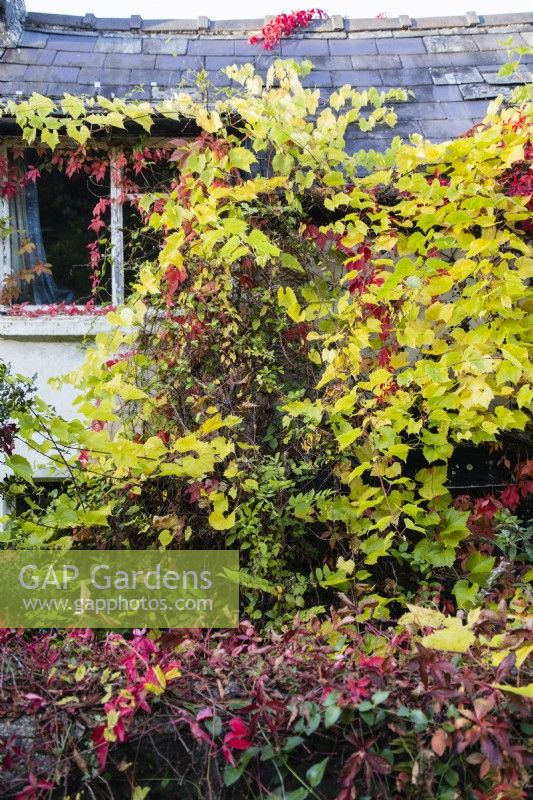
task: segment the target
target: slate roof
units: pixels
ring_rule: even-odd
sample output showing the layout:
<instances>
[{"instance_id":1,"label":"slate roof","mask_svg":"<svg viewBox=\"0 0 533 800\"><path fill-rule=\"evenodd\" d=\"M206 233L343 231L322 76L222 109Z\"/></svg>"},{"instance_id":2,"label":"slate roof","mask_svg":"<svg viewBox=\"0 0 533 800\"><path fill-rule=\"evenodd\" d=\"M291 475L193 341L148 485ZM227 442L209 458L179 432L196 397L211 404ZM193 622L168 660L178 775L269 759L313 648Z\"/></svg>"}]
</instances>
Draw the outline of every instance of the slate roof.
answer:
<instances>
[{"instance_id":1,"label":"slate roof","mask_svg":"<svg viewBox=\"0 0 533 800\"><path fill-rule=\"evenodd\" d=\"M379 89L401 86L414 90L417 99L397 107L399 123L395 129L382 129L361 141L355 138L349 145L382 148L392 136L420 132L436 141L461 134L482 117L489 99L510 92L513 84L531 80L533 57L525 56L520 76L499 79L496 72L508 56L500 41L511 37L515 45L533 45L533 12L479 16L475 12L449 17L374 19L350 19L335 15L301 34L282 41L276 52L265 52L260 45L249 45L248 36L262 27L264 20L211 21L205 17L189 20L152 20L136 16L120 19L24 12L24 0L0 0L0 97L24 97L35 91L57 98L65 93L125 96L135 89L134 97L160 100L179 86L193 85L192 75L200 69L206 69L213 84L218 87L230 82L219 70L227 64L252 62L263 73L274 58L281 56L313 60L315 69L305 82L327 93L348 82L359 88L374 86ZM19 30L7 21L10 13L20 20Z\"/></svg>"}]
</instances>

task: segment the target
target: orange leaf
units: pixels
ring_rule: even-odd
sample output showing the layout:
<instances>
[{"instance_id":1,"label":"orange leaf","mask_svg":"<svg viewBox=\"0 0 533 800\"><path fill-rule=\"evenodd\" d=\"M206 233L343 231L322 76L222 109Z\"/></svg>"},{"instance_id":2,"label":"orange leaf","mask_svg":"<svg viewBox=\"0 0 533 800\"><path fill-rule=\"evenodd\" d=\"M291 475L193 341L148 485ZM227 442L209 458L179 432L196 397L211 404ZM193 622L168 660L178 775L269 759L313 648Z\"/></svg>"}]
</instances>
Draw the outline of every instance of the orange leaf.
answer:
<instances>
[{"instance_id":1,"label":"orange leaf","mask_svg":"<svg viewBox=\"0 0 533 800\"><path fill-rule=\"evenodd\" d=\"M23 269L18 274L19 279L28 283L32 283L31 282L34 278L34 274L33 270Z\"/></svg>"},{"instance_id":2,"label":"orange leaf","mask_svg":"<svg viewBox=\"0 0 533 800\"><path fill-rule=\"evenodd\" d=\"M52 274L51 265L43 262L39 262L34 265L33 269L34 275L48 274Z\"/></svg>"},{"instance_id":3,"label":"orange leaf","mask_svg":"<svg viewBox=\"0 0 533 800\"><path fill-rule=\"evenodd\" d=\"M32 252L35 248L35 243L30 240L23 240L22 244L21 245L18 250L18 254L21 255Z\"/></svg>"},{"instance_id":4,"label":"orange leaf","mask_svg":"<svg viewBox=\"0 0 533 800\"><path fill-rule=\"evenodd\" d=\"M431 744L432 749L436 755L441 756L443 755L446 749L448 742L448 736L443 729L439 728L434 733L432 737Z\"/></svg>"}]
</instances>

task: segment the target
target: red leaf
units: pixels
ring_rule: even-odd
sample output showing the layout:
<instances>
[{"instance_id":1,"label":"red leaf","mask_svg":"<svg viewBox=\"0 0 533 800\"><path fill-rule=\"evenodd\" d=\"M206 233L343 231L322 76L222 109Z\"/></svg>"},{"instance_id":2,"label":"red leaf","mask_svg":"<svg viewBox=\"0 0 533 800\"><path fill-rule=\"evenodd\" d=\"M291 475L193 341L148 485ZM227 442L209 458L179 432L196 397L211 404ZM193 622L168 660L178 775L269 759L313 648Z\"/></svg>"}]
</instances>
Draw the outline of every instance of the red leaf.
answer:
<instances>
[{"instance_id":1,"label":"red leaf","mask_svg":"<svg viewBox=\"0 0 533 800\"><path fill-rule=\"evenodd\" d=\"M109 742L104 737L104 733L106 726L102 724L93 729L91 734L91 738L95 747L98 763L101 770L105 769L109 748Z\"/></svg>"},{"instance_id":2,"label":"red leaf","mask_svg":"<svg viewBox=\"0 0 533 800\"><path fill-rule=\"evenodd\" d=\"M238 736L246 736L248 733L248 726L239 718L232 718L229 723L229 727L232 733Z\"/></svg>"}]
</instances>

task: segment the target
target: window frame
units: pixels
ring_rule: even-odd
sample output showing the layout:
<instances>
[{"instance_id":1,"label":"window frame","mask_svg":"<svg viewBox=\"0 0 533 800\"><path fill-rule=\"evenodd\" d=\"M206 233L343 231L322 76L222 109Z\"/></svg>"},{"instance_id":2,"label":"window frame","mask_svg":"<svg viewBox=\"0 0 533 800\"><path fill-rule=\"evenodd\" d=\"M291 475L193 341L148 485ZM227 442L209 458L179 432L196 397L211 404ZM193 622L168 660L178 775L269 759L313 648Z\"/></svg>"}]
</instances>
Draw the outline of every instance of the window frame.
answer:
<instances>
[{"instance_id":1,"label":"window frame","mask_svg":"<svg viewBox=\"0 0 533 800\"><path fill-rule=\"evenodd\" d=\"M112 144L109 149L110 166L107 197L110 201L110 219L109 232L111 248L111 305L120 306L125 300L124 223L123 204L120 199L123 195L122 187L123 173L122 167L117 166L117 161L127 141L125 137L123 144ZM0 239L0 283L11 274L11 250L9 237ZM12 138L7 141L0 142L0 157L8 157L10 148L15 145L20 146L20 139ZM9 198L0 196L0 218L9 218ZM145 143L149 148L155 145L169 144L169 137L149 137ZM47 305L27 304L28 311L46 308ZM5 313L9 310L10 306L0 304L0 313ZM128 199L133 199L138 195L128 194ZM76 307L83 309L84 305L72 304Z\"/></svg>"}]
</instances>

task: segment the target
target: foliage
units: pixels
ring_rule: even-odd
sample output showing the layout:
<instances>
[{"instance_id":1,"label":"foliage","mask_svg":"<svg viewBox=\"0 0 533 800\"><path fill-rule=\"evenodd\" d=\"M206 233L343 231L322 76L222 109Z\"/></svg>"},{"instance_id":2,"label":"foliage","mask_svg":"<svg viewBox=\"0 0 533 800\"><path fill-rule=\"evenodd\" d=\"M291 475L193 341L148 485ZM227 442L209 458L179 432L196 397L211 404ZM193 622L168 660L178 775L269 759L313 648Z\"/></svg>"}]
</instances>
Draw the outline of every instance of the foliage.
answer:
<instances>
[{"instance_id":1,"label":"foliage","mask_svg":"<svg viewBox=\"0 0 533 800\"><path fill-rule=\"evenodd\" d=\"M14 724L12 739L3 738L3 797L12 796L24 780L53 784L54 775L66 775L71 797L85 797L104 780L113 796L129 796L126 787L149 783L156 798L175 797L178 786L189 797L333 798L347 800L353 797L428 798L526 798L531 729L524 701L530 691L530 671L524 665L528 635L525 599L517 595L507 607L469 614L466 626L471 635L468 656L464 646L452 659L419 634L452 622L438 611L413 606L394 629L355 625L353 614L337 615L303 626L297 622L282 635L261 635L247 622L238 629L210 635L177 630L158 636L138 632L129 640L113 632L100 640L88 629L57 636L49 633L26 638L14 632L6 635L0 649L6 666L19 662L17 677L7 668L3 691L11 701L3 706L3 730L22 715L33 722L35 737L21 743ZM519 666L520 683L511 677Z\"/></svg>"},{"instance_id":2,"label":"foliage","mask_svg":"<svg viewBox=\"0 0 533 800\"><path fill-rule=\"evenodd\" d=\"M302 28L307 28L313 19L327 19L325 12L320 9L312 9L308 10L303 10L290 13L283 13L276 16L271 20L265 24L259 33L251 36L249 41L252 45L261 42L265 50L273 50L280 41L283 36L289 36L296 30Z\"/></svg>"},{"instance_id":3,"label":"foliage","mask_svg":"<svg viewBox=\"0 0 533 800\"><path fill-rule=\"evenodd\" d=\"M240 547L247 615L286 619L298 608L328 606L328 591L367 592L379 604L374 616L389 617L391 599L410 599L420 580L436 572L446 596L469 608L497 565L493 549L478 548L469 526L472 514L456 505L447 487L449 462L463 445L499 448L510 433L524 431L533 390L526 348L531 316L525 287L533 266L529 236L530 186L510 176L529 175L531 103L490 105L485 121L461 139L435 146L415 135L409 145L396 140L384 156L345 152L345 135L352 124L364 131L396 119L386 101L407 99L401 92L358 92L343 86L320 111L318 91L303 89L298 76L309 67L276 61L264 84L249 66L228 70L243 90L218 101L210 112L182 94L156 108L163 118L188 113L205 131L195 140L174 140L170 160L179 171L170 192L146 193L141 200L147 231L161 236L159 259L137 264L138 278L127 306L109 314L110 335L98 335L83 367L68 379L81 389L76 422L19 414L20 436L76 478L72 486L56 498L41 520L36 513L13 521L13 542L27 546L92 542L114 547L165 546ZM150 130L153 112L149 104L99 99L104 109L96 114L90 101L67 98L61 104L70 136L87 138L90 125L117 127L132 119ZM50 137L60 124L51 101L37 97L10 106L28 141L58 146ZM393 593L384 591L383 563L401 572ZM517 488L505 490L499 506L516 507ZM257 166L269 148L269 177L258 175ZM532 481L524 482L518 500L529 493Z\"/></svg>"},{"instance_id":4,"label":"foliage","mask_svg":"<svg viewBox=\"0 0 533 800\"><path fill-rule=\"evenodd\" d=\"M481 799L526 796L524 698L531 633L527 625L530 544L524 514L533 485L527 435L533 386L530 360L532 247L531 86L490 103L484 121L458 139L435 145L414 134L407 144L396 138L386 153L349 152L350 133L397 121L391 103L408 101L407 92L339 89L326 102L301 84L311 65L276 61L263 82L250 65L227 69L239 90L226 92L210 107L182 94L158 104L65 97L59 106L40 96L7 105L30 145L65 153L64 133L80 146L75 157L84 163L93 138L136 123L149 132L156 121L188 118L198 135L171 141L166 160L176 169L169 185L141 196L142 237L154 237L158 256L133 258L135 278L127 303L107 314L108 332L98 332L81 368L57 383L78 387L77 420L62 420L39 399L9 409L13 435L70 482L7 523L3 538L13 547L177 548L240 549L243 616L268 628L261 634L244 622L241 631L216 634L172 633L93 639L90 634L38 637L29 645L12 633L5 646L57 661L53 679L67 692L60 724L53 691L27 689L26 698L52 717L42 731L56 730L81 773L107 770L109 753L137 731L186 730L199 741L208 792L275 798L376 796ZM492 461L503 478L486 492L470 489L461 472L465 453ZM23 456L5 453L13 475L6 492L27 494L32 466ZM79 742L65 734L78 689L87 699ZM74 647L87 654L78 680L68 672ZM346 617L315 618L341 603ZM100 211L93 216L96 236L106 224ZM217 755L206 766L204 745ZM33 781L50 779L33 769Z\"/></svg>"}]
</instances>

